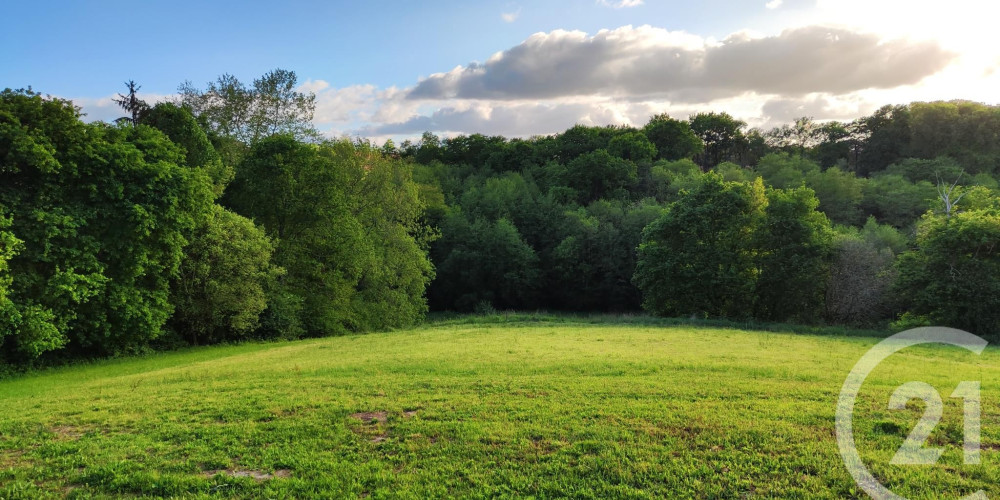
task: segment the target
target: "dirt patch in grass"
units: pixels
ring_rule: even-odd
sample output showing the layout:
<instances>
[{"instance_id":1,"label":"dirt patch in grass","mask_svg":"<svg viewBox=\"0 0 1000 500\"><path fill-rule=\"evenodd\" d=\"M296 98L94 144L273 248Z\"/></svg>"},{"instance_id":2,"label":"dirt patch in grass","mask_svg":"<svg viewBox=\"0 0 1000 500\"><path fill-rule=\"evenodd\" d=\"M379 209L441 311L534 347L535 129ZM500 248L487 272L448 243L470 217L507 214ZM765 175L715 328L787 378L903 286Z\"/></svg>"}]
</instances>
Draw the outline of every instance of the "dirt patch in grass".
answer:
<instances>
[{"instance_id":1,"label":"dirt patch in grass","mask_svg":"<svg viewBox=\"0 0 1000 500\"><path fill-rule=\"evenodd\" d=\"M291 471L287 469L278 469L271 473L266 473L261 471L242 469L233 469L221 470L211 470L203 472L203 476L210 478L220 474L232 477L248 477L258 481L262 481L279 478L283 479L291 477Z\"/></svg>"},{"instance_id":2,"label":"dirt patch in grass","mask_svg":"<svg viewBox=\"0 0 1000 500\"><path fill-rule=\"evenodd\" d=\"M383 423L387 422L388 417L388 413L385 411L378 411L374 412L364 412L354 413L350 415L350 417L361 421L367 423L369 423L373 421L377 421L379 423Z\"/></svg>"},{"instance_id":3,"label":"dirt patch in grass","mask_svg":"<svg viewBox=\"0 0 1000 500\"><path fill-rule=\"evenodd\" d=\"M377 411L373 412L362 412L351 414L350 417L368 425L360 428L353 426L356 433L366 437L373 443L380 443L388 439L388 433L385 426L388 420L388 412L384 411Z\"/></svg>"},{"instance_id":4,"label":"dirt patch in grass","mask_svg":"<svg viewBox=\"0 0 1000 500\"><path fill-rule=\"evenodd\" d=\"M0 451L0 467L16 467L20 466L26 462L23 458L24 450L14 449L4 450Z\"/></svg>"},{"instance_id":5,"label":"dirt patch in grass","mask_svg":"<svg viewBox=\"0 0 1000 500\"><path fill-rule=\"evenodd\" d=\"M50 431L55 434L58 439L63 440L76 440L78 439L91 430L92 429L68 425L62 425L60 426L51 427Z\"/></svg>"}]
</instances>

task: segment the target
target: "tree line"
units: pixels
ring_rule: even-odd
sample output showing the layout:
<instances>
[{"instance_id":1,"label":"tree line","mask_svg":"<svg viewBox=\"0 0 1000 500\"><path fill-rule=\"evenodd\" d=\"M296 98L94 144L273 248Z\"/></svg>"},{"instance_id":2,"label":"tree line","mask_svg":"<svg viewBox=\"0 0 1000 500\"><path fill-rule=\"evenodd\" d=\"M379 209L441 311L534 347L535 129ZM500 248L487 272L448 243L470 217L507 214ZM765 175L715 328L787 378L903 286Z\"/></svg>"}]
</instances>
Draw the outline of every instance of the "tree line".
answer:
<instances>
[{"instance_id":1,"label":"tree line","mask_svg":"<svg viewBox=\"0 0 1000 500\"><path fill-rule=\"evenodd\" d=\"M427 291L432 310L550 309L586 311L644 310L657 315L765 320L887 328L942 324L994 336L1000 323L994 288L1000 285L996 245L1000 165L1000 108L970 102L956 101L887 106L852 122L817 123L807 117L765 132L723 113L700 113L683 120L659 114L642 127L577 125L559 134L523 139L470 135L442 139L426 132L419 141L383 145L385 154L414 161L414 177L428 195L428 223L441 232L429 249L438 274Z\"/></svg>"},{"instance_id":2,"label":"tree line","mask_svg":"<svg viewBox=\"0 0 1000 500\"><path fill-rule=\"evenodd\" d=\"M877 327L942 324L993 336L1000 319L997 245L1000 241L1000 108L960 101L888 106L850 123L816 123L807 118L764 132L723 113L699 113L684 121L659 114L642 127L577 125L559 134L521 139L473 134L441 139L429 133L401 144L323 138L311 125L315 96L298 91L295 73L277 69L248 84L226 74L202 89L185 82L175 103L142 103L134 83L117 99L127 115L115 123L86 123L71 102L25 90L0 92L0 355L8 364L29 364L255 338L294 338L399 327L419 322L428 310L485 311L504 309L595 311L646 311L659 315L824 323Z\"/></svg>"},{"instance_id":3,"label":"tree line","mask_svg":"<svg viewBox=\"0 0 1000 500\"><path fill-rule=\"evenodd\" d=\"M295 74L278 70L243 88L243 94L219 99L217 87L196 95L209 103L199 108L182 102L147 105L136 98L134 84L120 102L129 115L115 124L85 123L71 102L25 90L0 92L0 356L9 364L42 363L61 359L138 353L153 349L255 338L293 338L398 327L419 321L428 308L423 294L434 273L426 250L435 233L424 223L424 206L410 166L365 144L342 140L321 140L302 125L311 113L308 98L294 90ZM229 122L260 133L249 137L219 126L227 107L234 111ZM274 106L274 97L306 101L299 115Z\"/></svg>"}]
</instances>

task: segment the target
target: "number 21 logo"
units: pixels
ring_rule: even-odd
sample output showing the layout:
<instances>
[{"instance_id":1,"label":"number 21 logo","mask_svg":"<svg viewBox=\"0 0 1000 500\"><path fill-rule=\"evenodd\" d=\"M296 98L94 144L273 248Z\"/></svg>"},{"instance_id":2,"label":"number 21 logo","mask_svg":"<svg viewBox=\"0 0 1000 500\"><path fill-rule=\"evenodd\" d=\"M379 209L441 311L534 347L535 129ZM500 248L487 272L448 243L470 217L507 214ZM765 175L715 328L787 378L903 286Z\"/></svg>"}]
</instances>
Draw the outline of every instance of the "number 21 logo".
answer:
<instances>
[{"instance_id":1,"label":"number 21 logo","mask_svg":"<svg viewBox=\"0 0 1000 500\"><path fill-rule=\"evenodd\" d=\"M872 347L856 364L844 382L838 401L836 416L836 431L838 447L845 464L856 483L873 498L904 499L880 483L865 466L857 450L853 433L853 410L860 388L869 374L880 362L904 348L927 343L939 343L961 347L979 355L987 345L987 341L973 334L955 329L939 327L926 327L904 331L887 338ZM890 397L888 408L894 410L905 410L908 402L914 399L924 400L925 406L924 413L889 463L897 465L934 465L944 452L943 448L926 447L925 443L943 416L943 399L934 387L924 382L913 381L899 386ZM962 381L949 396L963 399L963 453L965 464L980 464L980 419L981 411L980 382ZM987 499L985 492L981 490L963 498L970 499Z\"/></svg>"}]
</instances>

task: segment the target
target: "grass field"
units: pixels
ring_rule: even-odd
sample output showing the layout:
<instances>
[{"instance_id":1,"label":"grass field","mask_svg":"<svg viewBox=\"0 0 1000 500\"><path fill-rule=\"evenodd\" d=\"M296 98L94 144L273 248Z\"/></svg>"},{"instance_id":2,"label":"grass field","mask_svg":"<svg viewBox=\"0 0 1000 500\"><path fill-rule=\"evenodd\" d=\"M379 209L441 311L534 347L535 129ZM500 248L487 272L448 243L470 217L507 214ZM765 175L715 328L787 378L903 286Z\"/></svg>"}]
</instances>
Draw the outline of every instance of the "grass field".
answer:
<instances>
[{"instance_id":1,"label":"grass field","mask_svg":"<svg viewBox=\"0 0 1000 500\"><path fill-rule=\"evenodd\" d=\"M62 368L0 382L0 495L4 498L72 497L375 498L477 497L680 498L862 497L839 457L834 434L834 412L841 383L858 358L880 339L605 321L488 322L461 318L404 331L293 342L216 347ZM1000 493L1000 434L997 390L1000 386L1000 351L990 348L980 357L950 347L910 347L883 363L867 381L855 411L855 433L862 456L875 475L897 493L912 498L957 497L982 489L993 498ZM887 409L889 396L900 383L919 379L937 387L947 407L929 442L947 448L938 466L888 466L888 461L923 412L920 404L903 411ZM982 381L982 465L962 464L960 400L947 397L961 380Z\"/></svg>"}]
</instances>

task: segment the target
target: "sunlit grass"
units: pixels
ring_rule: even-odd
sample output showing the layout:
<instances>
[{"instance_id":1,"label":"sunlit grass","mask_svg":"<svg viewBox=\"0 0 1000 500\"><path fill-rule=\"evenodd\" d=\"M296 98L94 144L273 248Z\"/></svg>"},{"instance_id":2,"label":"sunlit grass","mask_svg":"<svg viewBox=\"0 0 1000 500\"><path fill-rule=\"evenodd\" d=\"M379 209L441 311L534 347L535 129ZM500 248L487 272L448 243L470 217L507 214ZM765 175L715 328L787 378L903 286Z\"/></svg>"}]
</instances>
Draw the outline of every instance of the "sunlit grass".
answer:
<instances>
[{"instance_id":1,"label":"sunlit grass","mask_svg":"<svg viewBox=\"0 0 1000 500\"><path fill-rule=\"evenodd\" d=\"M652 325L638 321L546 320L517 323L456 319L406 331L293 342L210 348L65 368L0 383L0 494L3 498L161 496L249 497L253 498L565 496L588 498L861 497L840 459L834 435L834 413L841 384L856 360L879 339ZM878 368L864 387L854 419L859 449L875 475L899 494L913 498L958 497L982 488L993 497L1000 489L996 447L1000 446L996 392L1000 384L1000 351L989 349L980 357L947 347L920 347L903 351ZM888 411L888 396L899 383L919 379L938 387L946 404L945 417L931 438L931 445L948 447L940 465L919 467L886 465L923 411ZM961 379L983 381L983 465L962 464L960 401L947 398Z\"/></svg>"}]
</instances>

